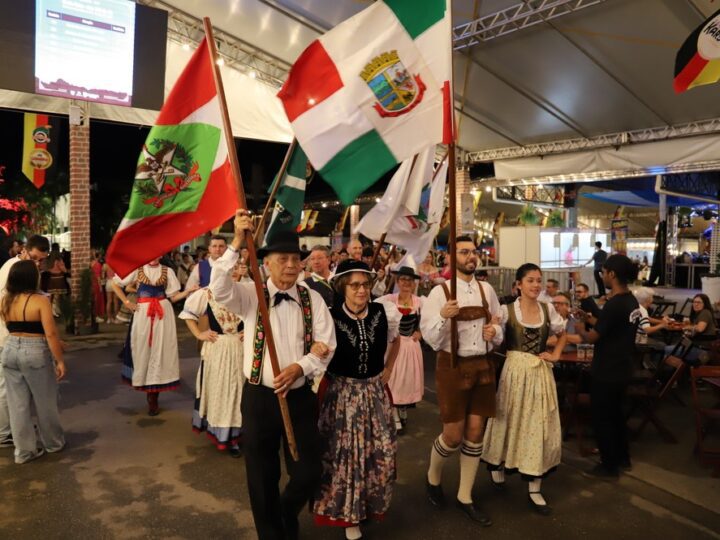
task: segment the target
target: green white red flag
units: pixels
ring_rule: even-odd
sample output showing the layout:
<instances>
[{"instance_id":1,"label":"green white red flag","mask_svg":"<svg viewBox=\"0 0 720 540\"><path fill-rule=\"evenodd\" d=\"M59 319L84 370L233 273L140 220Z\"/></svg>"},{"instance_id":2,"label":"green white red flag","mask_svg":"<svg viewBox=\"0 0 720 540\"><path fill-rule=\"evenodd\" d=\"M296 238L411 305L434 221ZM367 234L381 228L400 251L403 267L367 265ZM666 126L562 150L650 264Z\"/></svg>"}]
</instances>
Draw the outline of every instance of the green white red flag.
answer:
<instances>
[{"instance_id":1,"label":"green white red flag","mask_svg":"<svg viewBox=\"0 0 720 540\"><path fill-rule=\"evenodd\" d=\"M347 205L391 168L433 144L452 141L451 44L451 24L448 0L380 0L336 27L309 45L294 64L286 82L279 94L296 137L316 170L333 187L341 201Z\"/></svg>"},{"instance_id":2,"label":"green white red flag","mask_svg":"<svg viewBox=\"0 0 720 540\"><path fill-rule=\"evenodd\" d=\"M206 40L204 40L193 55L168 96L155 124L151 129L138 161L129 207L108 249L107 262L120 276L124 276L145 263L166 253L175 247L220 225L232 216L238 206L237 189L229 161L219 99L213 77L213 65Z\"/></svg>"},{"instance_id":3,"label":"green white red flag","mask_svg":"<svg viewBox=\"0 0 720 540\"><path fill-rule=\"evenodd\" d=\"M305 197L307 169L308 162L305 154L300 146L296 145L289 159L287 169L282 177L275 180L281 182L276 195L276 202L270 223L264 239L264 245L271 244L275 236L282 231L295 231L300 224L301 220Z\"/></svg>"}]
</instances>

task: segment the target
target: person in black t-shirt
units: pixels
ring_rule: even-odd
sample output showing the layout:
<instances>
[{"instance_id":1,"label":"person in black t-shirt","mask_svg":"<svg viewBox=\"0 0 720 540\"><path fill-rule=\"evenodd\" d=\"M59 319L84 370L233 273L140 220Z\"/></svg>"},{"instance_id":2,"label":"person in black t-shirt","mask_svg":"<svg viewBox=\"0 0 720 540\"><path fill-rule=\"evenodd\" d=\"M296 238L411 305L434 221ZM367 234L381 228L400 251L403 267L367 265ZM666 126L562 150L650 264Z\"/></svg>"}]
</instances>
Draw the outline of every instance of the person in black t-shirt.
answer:
<instances>
[{"instance_id":1,"label":"person in black t-shirt","mask_svg":"<svg viewBox=\"0 0 720 540\"><path fill-rule=\"evenodd\" d=\"M626 391L632 372L632 359L638 322L640 318L639 304L627 285L637 277L637 266L626 256L617 254L609 257L603 265L602 275L605 286L611 290L611 297L600 312L594 329L586 331L582 321L576 323L576 331L588 342L596 345L591 366L592 383L591 392L591 410L595 435L601 459L598 465L586 472L589 476L605 478L617 477L620 469L629 469L631 465L623 407Z\"/></svg>"},{"instance_id":2,"label":"person in black t-shirt","mask_svg":"<svg viewBox=\"0 0 720 540\"><path fill-rule=\"evenodd\" d=\"M587 330L591 329L596 322L600 312L600 309L593 298L590 296L589 287L584 283L578 283L575 288L575 297L579 302L580 310L584 313L586 321L585 326Z\"/></svg>"}]
</instances>

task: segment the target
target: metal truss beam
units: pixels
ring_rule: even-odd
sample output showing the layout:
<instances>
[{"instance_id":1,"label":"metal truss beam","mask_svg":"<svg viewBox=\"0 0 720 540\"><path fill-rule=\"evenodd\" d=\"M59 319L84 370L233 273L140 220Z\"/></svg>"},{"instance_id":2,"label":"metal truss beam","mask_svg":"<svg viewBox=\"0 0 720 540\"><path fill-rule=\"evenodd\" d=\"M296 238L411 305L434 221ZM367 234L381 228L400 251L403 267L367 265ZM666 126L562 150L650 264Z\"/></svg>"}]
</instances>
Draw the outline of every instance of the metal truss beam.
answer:
<instances>
[{"instance_id":1,"label":"metal truss beam","mask_svg":"<svg viewBox=\"0 0 720 540\"><path fill-rule=\"evenodd\" d=\"M244 41L237 37L214 26L214 35L217 46L218 53L222 58L226 65L246 74L274 87L279 88L283 83L291 66L283 60ZM168 39L182 45L197 46L204 38L203 24L202 20L161 0L134 0L138 3L168 11Z\"/></svg>"},{"instance_id":2,"label":"metal truss beam","mask_svg":"<svg viewBox=\"0 0 720 540\"><path fill-rule=\"evenodd\" d=\"M535 186L502 186L494 189L492 197L495 202L514 204L522 204L533 203L535 206L548 208L565 209L564 205L565 191L563 186L549 186L537 185Z\"/></svg>"},{"instance_id":3,"label":"metal truss beam","mask_svg":"<svg viewBox=\"0 0 720 540\"><path fill-rule=\"evenodd\" d=\"M693 136L720 133L720 117L677 125L642 129L631 131L608 134L590 138L579 138L527 145L510 147L474 152L468 152L467 159L470 163L481 162L537 156L609 147L619 147L627 144L648 142Z\"/></svg>"},{"instance_id":4,"label":"metal truss beam","mask_svg":"<svg viewBox=\"0 0 720 540\"><path fill-rule=\"evenodd\" d=\"M556 18L605 2L607 0L525 0L503 10L483 16L467 23L455 26L453 30L453 49L458 50L465 49L479 43L488 41L535 25Z\"/></svg>"},{"instance_id":5,"label":"metal truss beam","mask_svg":"<svg viewBox=\"0 0 720 540\"><path fill-rule=\"evenodd\" d=\"M660 175L666 175L696 172L717 172L720 168L720 159L711 161L672 165L661 168L648 168L617 170L610 170L588 173L579 173L543 176L509 180L505 179L489 178L476 181L477 187L525 186L552 184L585 183L622 179L645 178Z\"/></svg>"}]
</instances>

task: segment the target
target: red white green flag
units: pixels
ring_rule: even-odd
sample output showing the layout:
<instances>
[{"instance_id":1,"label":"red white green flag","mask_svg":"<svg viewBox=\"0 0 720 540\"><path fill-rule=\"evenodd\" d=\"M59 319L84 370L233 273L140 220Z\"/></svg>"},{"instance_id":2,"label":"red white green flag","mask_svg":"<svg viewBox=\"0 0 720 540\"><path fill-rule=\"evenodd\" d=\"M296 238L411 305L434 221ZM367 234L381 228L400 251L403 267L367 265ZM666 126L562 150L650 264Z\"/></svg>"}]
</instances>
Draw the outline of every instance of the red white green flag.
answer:
<instances>
[{"instance_id":1,"label":"red white green flag","mask_svg":"<svg viewBox=\"0 0 720 540\"><path fill-rule=\"evenodd\" d=\"M213 77L213 66L207 43L204 39L175 84L145 142L138 162L128 210L113 239L107 253L108 264L122 277L133 270L179 245L222 224L233 215L238 206L237 189L229 161L219 100Z\"/></svg>"},{"instance_id":2,"label":"red white green flag","mask_svg":"<svg viewBox=\"0 0 720 540\"><path fill-rule=\"evenodd\" d=\"M380 0L342 23L309 45L294 64L286 82L279 94L296 137L313 166L334 189L342 202L347 205L391 168L433 144L452 141L451 44L451 27L448 0Z\"/></svg>"}]
</instances>

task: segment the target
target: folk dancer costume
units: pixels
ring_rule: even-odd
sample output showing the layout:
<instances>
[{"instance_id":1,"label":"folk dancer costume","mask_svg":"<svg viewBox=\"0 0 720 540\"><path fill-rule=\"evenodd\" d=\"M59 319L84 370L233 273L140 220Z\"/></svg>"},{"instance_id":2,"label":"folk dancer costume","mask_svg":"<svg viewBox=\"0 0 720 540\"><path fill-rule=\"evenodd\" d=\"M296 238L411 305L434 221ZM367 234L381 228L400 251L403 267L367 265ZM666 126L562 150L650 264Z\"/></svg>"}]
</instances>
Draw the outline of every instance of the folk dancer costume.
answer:
<instances>
[{"instance_id":1,"label":"folk dancer costume","mask_svg":"<svg viewBox=\"0 0 720 540\"><path fill-rule=\"evenodd\" d=\"M561 334L565 328L565 323L552 305L539 301L542 321L532 325L523 322L519 299L511 304L503 306L503 321L508 352L498 386L496 416L489 419L485 432L482 457L491 471L518 472L535 486L533 493L539 493L541 479L554 470L561 461L561 429L556 386L551 363L539 358L539 354L547 350L547 341L550 336ZM543 503L544 509L535 506L541 513L548 514L551 510ZM496 483L501 488L503 476Z\"/></svg>"},{"instance_id":2,"label":"folk dancer costume","mask_svg":"<svg viewBox=\"0 0 720 540\"><path fill-rule=\"evenodd\" d=\"M424 390L424 369L422 349L419 341L415 341L412 337L415 332L419 330L421 309L424 299L412 294L412 305L407 307L399 305L399 293L384 296L377 299L377 302L390 305L402 315L399 324L399 344L395 361L388 383L393 402L399 413L399 418L404 426L407 416L407 407L422 401Z\"/></svg>"},{"instance_id":3,"label":"folk dancer costume","mask_svg":"<svg viewBox=\"0 0 720 540\"><path fill-rule=\"evenodd\" d=\"M281 496L278 485L281 471L278 455L284 432L278 400L273 387L274 377L260 317L254 283L238 283L231 280L231 272L238 258L238 252L230 246L214 264L209 288L217 302L243 319L245 327L243 370L247 380L242 391L243 442L250 500L257 534L261 540L297 538L297 514L307 504L315 489L320 475L320 444L317 425L317 399L308 382L325 371L336 345L333 320L320 295L299 283L282 292L269 278L265 286L280 371L296 362L305 374L294 382L287 396L287 400L300 459L296 462L290 457L287 442L283 440L286 468L290 478ZM299 253L297 235L292 245L291 241L276 250L270 248L258 250L258 256L262 257L270 252ZM308 351L313 341L325 343L331 351L326 359L321 359Z\"/></svg>"},{"instance_id":4,"label":"folk dancer costume","mask_svg":"<svg viewBox=\"0 0 720 540\"><path fill-rule=\"evenodd\" d=\"M389 508L396 474L395 460L397 445L391 402L381 380L389 342L396 338L400 315L397 310L385 308L381 303L369 302L363 319L350 312L345 303L338 301L331 311L335 326L337 345L333 359L328 366L319 394L321 400L319 426L323 444L321 479L313 510L316 524L344 527L353 527L370 518L381 520ZM350 272L370 273L366 264L358 261L347 261L340 264L334 279Z\"/></svg>"},{"instance_id":5,"label":"folk dancer costume","mask_svg":"<svg viewBox=\"0 0 720 540\"><path fill-rule=\"evenodd\" d=\"M207 315L209 322L209 329L216 332L218 336L216 342L204 341L201 350L201 360L196 379L195 400L192 421L193 430L199 433L205 431L220 451L237 447L240 440L242 427L241 404L242 387L245 381L242 362L243 344L240 333L243 328L243 323L239 316L218 304L207 289L198 289L186 301L180 319L198 321L202 315Z\"/></svg>"},{"instance_id":6,"label":"folk dancer costume","mask_svg":"<svg viewBox=\"0 0 720 540\"><path fill-rule=\"evenodd\" d=\"M211 272L215 262L209 257L200 260L193 268L185 284L185 291L195 286L202 288L208 287L210 280ZM210 322L207 315L203 313L197 320L199 332L202 332L210 328ZM201 353L204 342L197 341L197 351Z\"/></svg>"},{"instance_id":7,"label":"folk dancer costume","mask_svg":"<svg viewBox=\"0 0 720 540\"><path fill-rule=\"evenodd\" d=\"M180 284L173 270L163 265L145 265L131 273L123 279L116 275L113 279L121 288L137 282L137 309L133 315L123 354L122 379L138 390L148 393L149 402L152 394L157 398L157 393L177 389L180 385L179 362L176 327L173 309L169 298L180 292Z\"/></svg>"},{"instance_id":8,"label":"folk dancer costume","mask_svg":"<svg viewBox=\"0 0 720 540\"><path fill-rule=\"evenodd\" d=\"M495 415L495 366L487 356L493 347L502 344L503 332L501 325L494 325L495 335L490 343L483 340L483 326L490 323L493 317L501 318L501 310L496 294L489 284L472 279L468 282L458 279L457 286L457 299L460 312L456 317L457 329L456 366L452 365L450 352L451 346L451 322L440 315L440 311L451 296L446 283L434 287L423 306L423 315L420 322L421 331L424 339L437 353L436 374L437 397L443 424L454 423L465 420L469 414L487 418ZM440 491L443 465L451 455L460 449L460 481L457 499L464 509L473 504L471 493L482 451L482 443L463 440L459 446L453 447L447 444L440 435L436 439L432 447L427 483L428 494ZM484 525L490 525L490 521L483 516L478 520Z\"/></svg>"},{"instance_id":9,"label":"folk dancer costume","mask_svg":"<svg viewBox=\"0 0 720 540\"><path fill-rule=\"evenodd\" d=\"M313 272L310 277L304 280L305 283L310 289L314 290L320 294L328 307L328 308L332 308L334 301L335 294L328 280Z\"/></svg>"}]
</instances>

